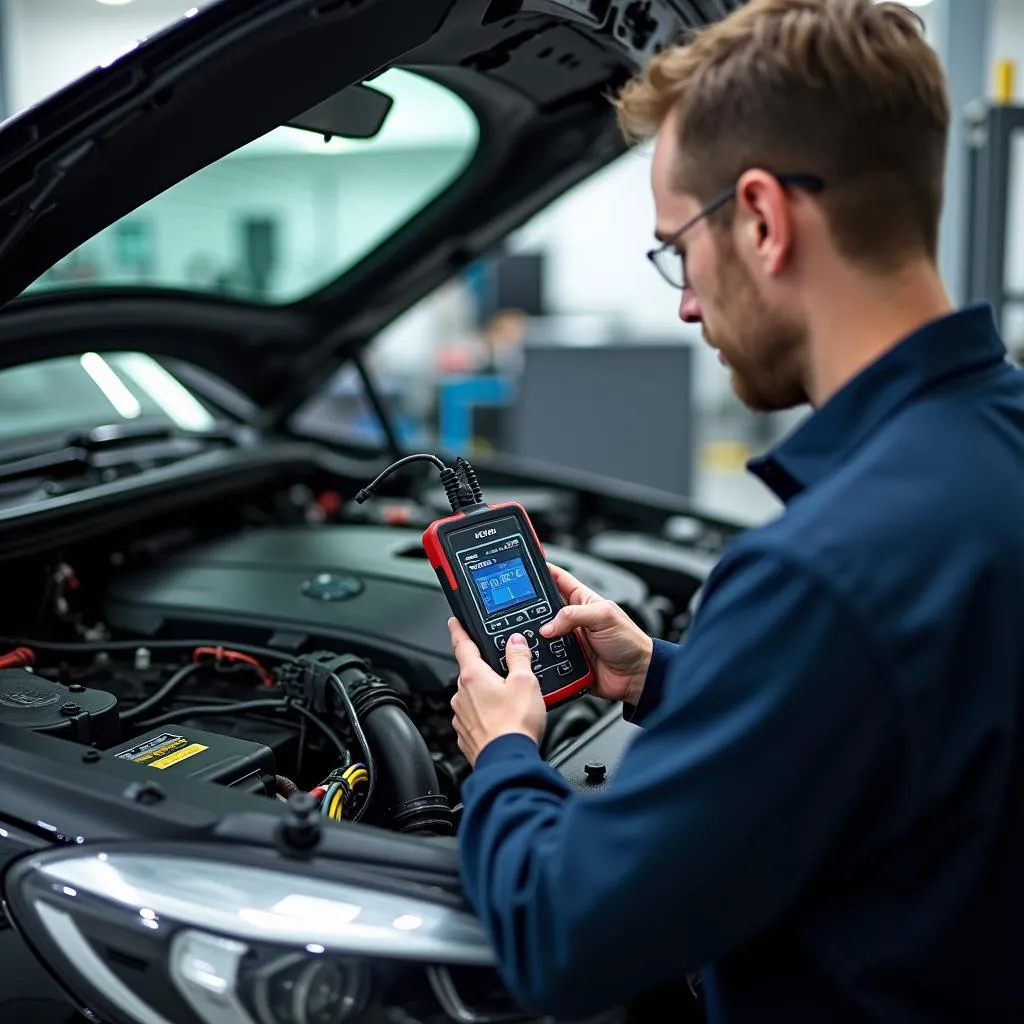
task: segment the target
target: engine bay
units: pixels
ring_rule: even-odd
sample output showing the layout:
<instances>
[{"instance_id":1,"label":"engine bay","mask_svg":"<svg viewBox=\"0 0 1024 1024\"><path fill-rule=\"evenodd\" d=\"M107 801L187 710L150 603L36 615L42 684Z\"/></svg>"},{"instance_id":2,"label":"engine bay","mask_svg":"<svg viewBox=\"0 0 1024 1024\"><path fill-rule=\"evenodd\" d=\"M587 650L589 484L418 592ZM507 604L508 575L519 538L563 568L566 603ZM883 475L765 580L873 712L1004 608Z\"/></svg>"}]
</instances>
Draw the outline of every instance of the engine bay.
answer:
<instances>
[{"instance_id":1,"label":"engine bay","mask_svg":"<svg viewBox=\"0 0 1024 1024\"><path fill-rule=\"evenodd\" d=\"M284 488L197 508L191 521L168 515L25 562L12 572L24 599L5 603L9 623L0 653L0 724L47 734L110 758L151 768L155 781L175 774L271 799L287 799L297 792L311 795L324 819L363 821L399 832L446 835L457 832L461 783L470 771L452 730L450 702L458 680L446 625L449 611L421 544L422 527L438 514L432 490L360 508L329 487L293 482ZM568 511L566 494L542 489L518 495L534 519L548 558L618 604L651 634L678 640L713 551L599 524L589 534ZM552 763L616 709L588 694L550 711L541 754Z\"/></svg>"}]
</instances>

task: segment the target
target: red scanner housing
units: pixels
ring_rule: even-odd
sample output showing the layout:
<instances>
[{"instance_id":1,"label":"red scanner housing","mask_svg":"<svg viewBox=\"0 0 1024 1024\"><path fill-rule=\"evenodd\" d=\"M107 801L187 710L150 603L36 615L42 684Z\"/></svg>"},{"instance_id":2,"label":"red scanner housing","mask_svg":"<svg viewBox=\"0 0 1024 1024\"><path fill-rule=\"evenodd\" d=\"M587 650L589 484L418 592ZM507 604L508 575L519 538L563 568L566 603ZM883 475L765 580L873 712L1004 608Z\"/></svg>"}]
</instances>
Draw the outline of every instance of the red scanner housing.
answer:
<instances>
[{"instance_id":1,"label":"red scanner housing","mask_svg":"<svg viewBox=\"0 0 1024 1024\"><path fill-rule=\"evenodd\" d=\"M422 544L453 613L476 644L484 660L503 676L507 674L504 645L513 633L525 635L532 651L532 668L539 680L546 707L550 708L587 693L595 679L579 630L565 637L550 640L540 635L540 628L557 614L564 602L548 568L543 547L524 507L515 501L490 505L480 504L432 523L422 535Z\"/></svg>"}]
</instances>

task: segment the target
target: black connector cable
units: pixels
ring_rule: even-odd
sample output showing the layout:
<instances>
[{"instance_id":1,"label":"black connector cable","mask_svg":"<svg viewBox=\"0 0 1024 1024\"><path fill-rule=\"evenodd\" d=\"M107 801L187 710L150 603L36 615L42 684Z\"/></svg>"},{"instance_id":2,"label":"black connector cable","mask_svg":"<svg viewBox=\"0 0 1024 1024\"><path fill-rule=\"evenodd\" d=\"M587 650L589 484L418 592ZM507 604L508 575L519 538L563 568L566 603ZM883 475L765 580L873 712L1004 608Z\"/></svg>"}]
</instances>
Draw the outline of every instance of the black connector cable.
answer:
<instances>
[{"instance_id":1,"label":"black connector cable","mask_svg":"<svg viewBox=\"0 0 1024 1024\"><path fill-rule=\"evenodd\" d=\"M418 461L428 461L439 469L440 479L452 512L458 513L481 504L483 500L482 490L472 466L460 456L457 461L457 469L451 468L435 455L428 453L418 453L403 457L392 464L379 474L376 478L357 493L354 500L361 504L374 495L378 486L388 477L400 468Z\"/></svg>"},{"instance_id":2,"label":"black connector cable","mask_svg":"<svg viewBox=\"0 0 1024 1024\"><path fill-rule=\"evenodd\" d=\"M475 471L469 462L460 455L456 461L456 467L460 471L468 489L473 503L477 505L483 504L483 493Z\"/></svg>"}]
</instances>

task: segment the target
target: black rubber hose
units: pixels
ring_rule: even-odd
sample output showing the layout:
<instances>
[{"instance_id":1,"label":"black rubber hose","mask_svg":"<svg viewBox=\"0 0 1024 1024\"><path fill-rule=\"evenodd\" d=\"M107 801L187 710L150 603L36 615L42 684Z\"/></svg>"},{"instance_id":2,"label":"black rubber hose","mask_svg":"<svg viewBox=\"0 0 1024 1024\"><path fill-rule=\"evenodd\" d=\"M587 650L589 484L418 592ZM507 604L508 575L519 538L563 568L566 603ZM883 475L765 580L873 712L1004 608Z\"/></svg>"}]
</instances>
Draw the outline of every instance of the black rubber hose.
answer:
<instances>
[{"instance_id":1,"label":"black rubber hose","mask_svg":"<svg viewBox=\"0 0 1024 1024\"><path fill-rule=\"evenodd\" d=\"M289 707L288 701L278 698L267 698L222 705L186 707L137 723L141 727L150 729L187 718L210 716L222 716L269 709L285 709Z\"/></svg>"},{"instance_id":2,"label":"black rubber hose","mask_svg":"<svg viewBox=\"0 0 1024 1024\"><path fill-rule=\"evenodd\" d=\"M198 671L199 664L189 663L175 671L160 689L139 703L120 713L121 721L131 721L139 718L158 708L185 682Z\"/></svg>"},{"instance_id":3,"label":"black rubber hose","mask_svg":"<svg viewBox=\"0 0 1024 1024\"><path fill-rule=\"evenodd\" d=\"M243 643L224 644L223 640L192 639L176 640L136 640L61 642L44 640L13 640L0 636L0 644L8 644L13 647L24 646L44 651L75 653L125 651L134 651L141 647L153 650L190 650L201 647L221 647L258 657L294 663L298 659L290 652Z\"/></svg>"},{"instance_id":4,"label":"black rubber hose","mask_svg":"<svg viewBox=\"0 0 1024 1024\"><path fill-rule=\"evenodd\" d=\"M375 753L389 800L388 815L392 827L399 831L447 834L451 831L451 813L447 799L442 793L434 764L428 747L395 691L378 680L367 680L350 687L350 694L370 744Z\"/></svg>"},{"instance_id":5,"label":"black rubber hose","mask_svg":"<svg viewBox=\"0 0 1024 1024\"><path fill-rule=\"evenodd\" d=\"M440 793L435 767L425 742L409 716L400 708L394 705L377 708L365 720L365 728L372 747L379 753L380 760L386 764L397 801L410 801L422 796L432 796Z\"/></svg>"}]
</instances>

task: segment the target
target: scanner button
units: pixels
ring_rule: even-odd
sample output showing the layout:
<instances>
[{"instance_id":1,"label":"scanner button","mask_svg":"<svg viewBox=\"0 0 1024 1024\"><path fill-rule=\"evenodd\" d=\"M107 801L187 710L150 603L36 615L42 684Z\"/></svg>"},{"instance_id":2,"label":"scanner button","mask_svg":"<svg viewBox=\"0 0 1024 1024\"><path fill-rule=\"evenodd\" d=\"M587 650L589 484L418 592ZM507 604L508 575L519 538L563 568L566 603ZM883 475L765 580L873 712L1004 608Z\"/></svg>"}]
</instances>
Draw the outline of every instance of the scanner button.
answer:
<instances>
[{"instance_id":1,"label":"scanner button","mask_svg":"<svg viewBox=\"0 0 1024 1024\"><path fill-rule=\"evenodd\" d=\"M504 650L507 642L507 637L502 635L494 637L494 642L496 647L500 650Z\"/></svg>"},{"instance_id":2,"label":"scanner button","mask_svg":"<svg viewBox=\"0 0 1024 1024\"><path fill-rule=\"evenodd\" d=\"M571 662L568 661L564 661L557 666L558 675L563 676L570 674L572 670Z\"/></svg>"},{"instance_id":3,"label":"scanner button","mask_svg":"<svg viewBox=\"0 0 1024 1024\"><path fill-rule=\"evenodd\" d=\"M521 613L513 616L509 616L506 622L511 619L511 625L518 625L528 621L528 615Z\"/></svg>"},{"instance_id":4,"label":"scanner button","mask_svg":"<svg viewBox=\"0 0 1024 1024\"><path fill-rule=\"evenodd\" d=\"M550 651L554 657L564 657L566 652L564 639L559 639L550 642L549 646Z\"/></svg>"},{"instance_id":5,"label":"scanner button","mask_svg":"<svg viewBox=\"0 0 1024 1024\"><path fill-rule=\"evenodd\" d=\"M546 603L542 603L529 608L529 615L533 617L547 616L550 612L550 606Z\"/></svg>"},{"instance_id":6,"label":"scanner button","mask_svg":"<svg viewBox=\"0 0 1024 1024\"><path fill-rule=\"evenodd\" d=\"M507 662L505 656L499 659L500 668L503 672L507 672L508 668L507 667Z\"/></svg>"},{"instance_id":7,"label":"scanner button","mask_svg":"<svg viewBox=\"0 0 1024 1024\"><path fill-rule=\"evenodd\" d=\"M503 620L493 620L485 623L486 631L490 634L496 633L502 629L504 625Z\"/></svg>"},{"instance_id":8,"label":"scanner button","mask_svg":"<svg viewBox=\"0 0 1024 1024\"><path fill-rule=\"evenodd\" d=\"M539 639L535 631L531 629L526 629L523 634L528 642L529 646L532 648L537 648L539 644Z\"/></svg>"}]
</instances>

